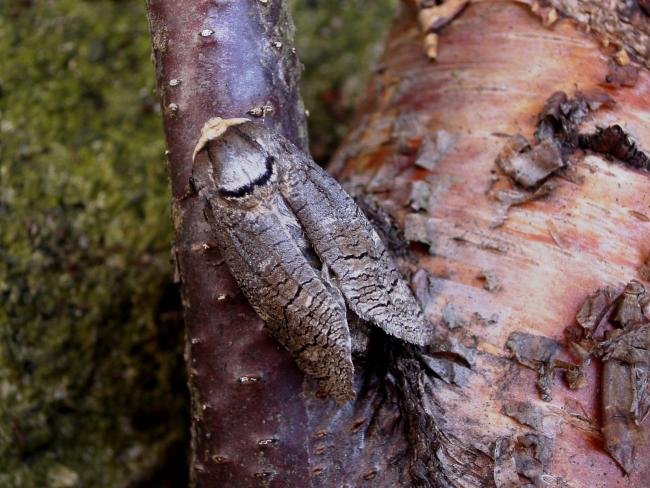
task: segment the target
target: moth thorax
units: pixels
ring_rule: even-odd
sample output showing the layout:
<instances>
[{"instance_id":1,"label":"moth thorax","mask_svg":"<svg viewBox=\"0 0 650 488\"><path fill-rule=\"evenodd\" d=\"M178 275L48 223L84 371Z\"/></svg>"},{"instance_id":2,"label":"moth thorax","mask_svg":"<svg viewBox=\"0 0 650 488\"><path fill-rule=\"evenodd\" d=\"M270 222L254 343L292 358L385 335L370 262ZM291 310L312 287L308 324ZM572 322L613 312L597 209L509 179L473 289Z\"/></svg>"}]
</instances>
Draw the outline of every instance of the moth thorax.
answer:
<instances>
[{"instance_id":1,"label":"moth thorax","mask_svg":"<svg viewBox=\"0 0 650 488\"><path fill-rule=\"evenodd\" d=\"M260 147L241 137L237 137L236 130L231 128L226 137L210 142L207 147L219 193L222 197L230 199L246 198L252 196L271 184L275 179L275 159Z\"/></svg>"}]
</instances>

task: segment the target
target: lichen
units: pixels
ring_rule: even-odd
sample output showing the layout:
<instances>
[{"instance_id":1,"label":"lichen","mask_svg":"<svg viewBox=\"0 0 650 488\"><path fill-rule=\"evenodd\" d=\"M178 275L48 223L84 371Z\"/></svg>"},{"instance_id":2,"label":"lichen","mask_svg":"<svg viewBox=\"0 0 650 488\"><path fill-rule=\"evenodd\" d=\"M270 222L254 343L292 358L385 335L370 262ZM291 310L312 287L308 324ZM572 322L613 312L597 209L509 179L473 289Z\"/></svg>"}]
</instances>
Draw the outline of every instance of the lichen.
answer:
<instances>
[{"instance_id":1,"label":"lichen","mask_svg":"<svg viewBox=\"0 0 650 488\"><path fill-rule=\"evenodd\" d=\"M144 7L142 1L88 1L62 0L55 2L3 2L0 8L0 159L0 471L0 487L73 486L119 487L150 477L173 446L183 442L185 430L180 328L171 290L169 194L160 117L154 93L154 76Z\"/></svg>"}]
</instances>

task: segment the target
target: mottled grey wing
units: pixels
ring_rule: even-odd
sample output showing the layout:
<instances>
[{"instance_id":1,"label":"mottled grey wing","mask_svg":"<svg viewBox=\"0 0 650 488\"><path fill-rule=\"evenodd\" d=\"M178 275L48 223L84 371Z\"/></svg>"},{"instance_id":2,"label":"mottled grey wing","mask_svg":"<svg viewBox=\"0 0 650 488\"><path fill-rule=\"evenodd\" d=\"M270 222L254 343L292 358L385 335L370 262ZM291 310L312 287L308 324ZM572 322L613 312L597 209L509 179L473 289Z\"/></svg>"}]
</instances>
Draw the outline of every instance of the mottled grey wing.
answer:
<instances>
[{"instance_id":1,"label":"mottled grey wing","mask_svg":"<svg viewBox=\"0 0 650 488\"><path fill-rule=\"evenodd\" d=\"M375 324L388 333L411 343L425 345L433 340L433 329L423 316L421 309L411 291L401 277L375 230L351 197L346 193L334 179L307 157L296 151L288 152L277 157L281 161L280 186L282 194L302 225L307 236L319 257L333 272L349 307L360 317ZM289 145L283 144L285 152Z\"/></svg>"},{"instance_id":2,"label":"mottled grey wing","mask_svg":"<svg viewBox=\"0 0 650 488\"><path fill-rule=\"evenodd\" d=\"M286 222L290 217L280 195L276 193L253 209L241 210L211 200L211 223L217 234L227 264L250 303L279 342L290 351L303 371L319 380L321 387L340 404L354 398L350 335L347 323L344 303L330 290L304 256Z\"/></svg>"}]
</instances>

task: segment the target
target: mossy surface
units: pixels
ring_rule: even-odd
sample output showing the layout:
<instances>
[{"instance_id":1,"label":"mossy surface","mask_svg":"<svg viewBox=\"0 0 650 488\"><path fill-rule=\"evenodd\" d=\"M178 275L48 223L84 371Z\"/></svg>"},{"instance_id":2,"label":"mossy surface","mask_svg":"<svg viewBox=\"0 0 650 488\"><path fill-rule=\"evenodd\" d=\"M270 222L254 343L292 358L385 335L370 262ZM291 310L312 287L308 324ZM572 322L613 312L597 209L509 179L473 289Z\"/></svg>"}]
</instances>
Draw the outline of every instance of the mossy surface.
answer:
<instances>
[{"instance_id":1,"label":"mossy surface","mask_svg":"<svg viewBox=\"0 0 650 488\"><path fill-rule=\"evenodd\" d=\"M326 163L348 127L359 97L363 95L369 75L381 53L382 43L399 0L290 0L293 9L294 21L297 29L295 41L301 61L305 66L301 81L301 90L305 105L309 112L310 149L318 162Z\"/></svg>"},{"instance_id":2,"label":"mossy surface","mask_svg":"<svg viewBox=\"0 0 650 488\"><path fill-rule=\"evenodd\" d=\"M0 9L0 311L0 487L121 487L147 477L185 435L181 360L182 333L173 311L169 254L171 235L169 200L161 122L153 89L155 84L143 1L2 2Z\"/></svg>"},{"instance_id":3,"label":"mossy surface","mask_svg":"<svg viewBox=\"0 0 650 488\"><path fill-rule=\"evenodd\" d=\"M171 283L169 193L163 138L143 0L74 0L40 1L18 0L0 4L0 488L63 487L182 486L185 475L184 448L187 444L187 404L181 356L182 338L177 295ZM392 13L395 0L364 1L354 0L292 0L298 33L296 41L305 69L301 88L311 113L310 128L315 154L325 160L344 131L354 99L363 88L366 73Z\"/></svg>"}]
</instances>

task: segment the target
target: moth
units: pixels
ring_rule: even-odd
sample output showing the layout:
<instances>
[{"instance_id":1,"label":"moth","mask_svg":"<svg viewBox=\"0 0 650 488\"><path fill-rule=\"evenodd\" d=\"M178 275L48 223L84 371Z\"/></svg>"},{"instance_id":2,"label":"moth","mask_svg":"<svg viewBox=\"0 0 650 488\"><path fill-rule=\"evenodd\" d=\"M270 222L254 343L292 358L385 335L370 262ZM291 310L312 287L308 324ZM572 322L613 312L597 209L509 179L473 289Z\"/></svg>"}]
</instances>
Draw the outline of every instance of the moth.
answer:
<instances>
[{"instance_id":1,"label":"moth","mask_svg":"<svg viewBox=\"0 0 650 488\"><path fill-rule=\"evenodd\" d=\"M333 178L287 139L267 128L243 118L223 119L216 117L205 123L193 154L193 178L195 189L206 202L205 215L221 248L225 261L247 299L273 335L293 356L301 370L318 380L321 389L341 404L354 398L351 332L347 318L348 309L364 321L379 327L389 334L413 344L426 345L433 340L433 329L425 319L413 294L400 275L377 233L354 201Z\"/></svg>"}]
</instances>

